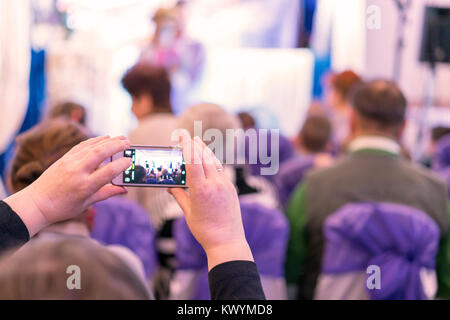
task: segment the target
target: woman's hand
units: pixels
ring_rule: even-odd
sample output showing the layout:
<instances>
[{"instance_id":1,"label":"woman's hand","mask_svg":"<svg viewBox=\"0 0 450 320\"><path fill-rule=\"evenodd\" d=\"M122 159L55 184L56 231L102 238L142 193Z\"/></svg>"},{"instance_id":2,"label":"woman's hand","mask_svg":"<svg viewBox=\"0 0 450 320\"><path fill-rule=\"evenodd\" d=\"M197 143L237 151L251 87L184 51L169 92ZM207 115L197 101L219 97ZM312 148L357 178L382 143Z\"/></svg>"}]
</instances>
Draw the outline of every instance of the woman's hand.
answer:
<instances>
[{"instance_id":1,"label":"woman's hand","mask_svg":"<svg viewBox=\"0 0 450 320\"><path fill-rule=\"evenodd\" d=\"M197 137L193 141L188 134L184 133L181 137L181 143L186 164L187 182L189 193L180 188L169 188L168 190L174 197L184 212L187 223L194 236L206 252L208 259L208 264L210 271L214 266L228 261L243 260L253 261L253 257L245 237L238 197L235 187L225 175L219 162L210 149Z\"/></svg>"},{"instance_id":2,"label":"woman's hand","mask_svg":"<svg viewBox=\"0 0 450 320\"><path fill-rule=\"evenodd\" d=\"M103 162L113 155L129 148L130 144L125 137L110 138L106 137L98 137L83 142L73 148L44 172L34 183L21 191L4 200L21 218L27 227L31 237L45 227L53 223L70 219L77 216L83 212L93 203L104 200L113 196L126 193L126 188L110 185L110 181L131 165L131 158L121 158L105 165L100 167Z\"/></svg>"}]
</instances>

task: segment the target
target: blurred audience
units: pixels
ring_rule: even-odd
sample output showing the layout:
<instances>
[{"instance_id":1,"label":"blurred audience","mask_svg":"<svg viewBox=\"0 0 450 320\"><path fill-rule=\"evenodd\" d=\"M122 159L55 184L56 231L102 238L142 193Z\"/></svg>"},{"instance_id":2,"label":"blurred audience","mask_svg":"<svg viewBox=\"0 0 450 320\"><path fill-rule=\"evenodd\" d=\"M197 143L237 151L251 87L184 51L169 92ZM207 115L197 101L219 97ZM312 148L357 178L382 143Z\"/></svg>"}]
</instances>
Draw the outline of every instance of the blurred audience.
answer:
<instances>
[{"instance_id":1,"label":"blurred audience","mask_svg":"<svg viewBox=\"0 0 450 320\"><path fill-rule=\"evenodd\" d=\"M294 192L286 210L291 226L291 234L286 265L286 272L289 283L298 285L298 298L313 299L318 276L321 270L321 261L324 250L324 241L323 226L326 219L346 204L358 202L390 202L409 206L425 212L439 229L441 239L443 244L447 243L449 219L447 211L448 205L445 183L428 171L410 164L400 156L401 148L399 143L405 122L406 100L399 88L393 82L378 80L360 86L354 93L351 100L353 110L350 117L351 121L352 139L348 146L349 154L332 167L309 174ZM448 248L442 245L437 267L440 295L447 295L449 286L448 268L438 263L449 265Z\"/></svg>"},{"instance_id":2,"label":"blurred audience","mask_svg":"<svg viewBox=\"0 0 450 320\"><path fill-rule=\"evenodd\" d=\"M184 0L174 7L158 9L152 19L156 26L154 35L142 50L138 62L123 74L121 84L131 97L131 110L139 122L128 138L92 137L86 128L87 112L84 106L69 100L50 107L46 121L17 137L17 149L11 164L6 186L13 194L0 203L0 299L153 299L153 290L157 299L393 299L415 299L450 298L450 128L437 127L432 130L426 163L434 172L412 162L401 143L406 120L407 100L398 85L388 80L365 81L350 69L327 77L327 91L323 101L313 103L297 137L287 137L272 128L280 127L272 113L264 107L256 107L234 115L214 103L191 103L197 84L201 79L205 57L204 47L184 33ZM185 159L197 154L202 154L201 164L183 164L177 167L141 162L135 168L134 180L146 184L172 184L181 180L181 170L187 171L187 188L126 188L110 185L111 180L130 166L130 159L112 160L111 156L131 146L182 146ZM382 266L382 291L368 292L366 285L368 265ZM67 290L68 266L80 267L83 275L81 290ZM275 174L265 175L263 170L276 167Z\"/></svg>"}]
</instances>

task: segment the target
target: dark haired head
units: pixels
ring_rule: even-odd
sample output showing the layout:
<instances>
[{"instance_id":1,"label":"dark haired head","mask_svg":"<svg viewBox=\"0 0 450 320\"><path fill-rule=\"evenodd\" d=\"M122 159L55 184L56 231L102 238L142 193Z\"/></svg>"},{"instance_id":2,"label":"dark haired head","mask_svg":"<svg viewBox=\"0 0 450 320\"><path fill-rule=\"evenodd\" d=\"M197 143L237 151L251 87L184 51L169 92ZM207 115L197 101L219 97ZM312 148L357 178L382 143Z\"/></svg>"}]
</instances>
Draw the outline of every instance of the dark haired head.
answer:
<instances>
[{"instance_id":1,"label":"dark haired head","mask_svg":"<svg viewBox=\"0 0 450 320\"><path fill-rule=\"evenodd\" d=\"M237 116L241 122L243 128L246 129L250 128L254 128L256 124L255 121L255 120L252 116L252 115L247 112L241 112L237 114Z\"/></svg>"},{"instance_id":2,"label":"dark haired head","mask_svg":"<svg viewBox=\"0 0 450 320\"><path fill-rule=\"evenodd\" d=\"M149 96L152 99L154 112L172 112L171 99L171 85L169 76L166 70L162 68L148 64L138 63L126 72L121 81L124 88L134 98L139 98L145 95Z\"/></svg>"},{"instance_id":3,"label":"dark haired head","mask_svg":"<svg viewBox=\"0 0 450 320\"><path fill-rule=\"evenodd\" d=\"M49 114L49 118L52 119L62 117L67 119L72 120L81 124L84 125L86 124L86 111L85 107L79 104L74 102L69 101L65 102L59 103L53 106L50 110Z\"/></svg>"},{"instance_id":4,"label":"dark haired head","mask_svg":"<svg viewBox=\"0 0 450 320\"><path fill-rule=\"evenodd\" d=\"M144 181L145 177L146 177L147 173L145 168L139 165L138 164L135 168L135 181L139 183Z\"/></svg>"},{"instance_id":5,"label":"dark haired head","mask_svg":"<svg viewBox=\"0 0 450 320\"><path fill-rule=\"evenodd\" d=\"M376 80L358 86L353 92L351 96L351 103L357 114L361 119L361 129L371 131L379 131L390 135L393 134L397 135L403 124L405 119L407 104L406 99L399 87L394 82L383 80Z\"/></svg>"},{"instance_id":6,"label":"dark haired head","mask_svg":"<svg viewBox=\"0 0 450 320\"><path fill-rule=\"evenodd\" d=\"M438 141L445 136L450 136L450 129L449 127L439 126L438 127L434 127L431 132L431 137L433 142L437 142Z\"/></svg>"},{"instance_id":7,"label":"dark haired head","mask_svg":"<svg viewBox=\"0 0 450 320\"><path fill-rule=\"evenodd\" d=\"M352 90L356 86L362 84L362 79L354 72L350 70L345 71L331 76L330 81L331 86L340 96L344 101L347 101Z\"/></svg>"},{"instance_id":8,"label":"dark haired head","mask_svg":"<svg viewBox=\"0 0 450 320\"><path fill-rule=\"evenodd\" d=\"M317 115L313 115L308 117L305 122L300 133L300 140L304 149L309 152L314 153L318 153L324 151L329 141L331 134L331 126L330 122L327 117Z\"/></svg>"}]
</instances>

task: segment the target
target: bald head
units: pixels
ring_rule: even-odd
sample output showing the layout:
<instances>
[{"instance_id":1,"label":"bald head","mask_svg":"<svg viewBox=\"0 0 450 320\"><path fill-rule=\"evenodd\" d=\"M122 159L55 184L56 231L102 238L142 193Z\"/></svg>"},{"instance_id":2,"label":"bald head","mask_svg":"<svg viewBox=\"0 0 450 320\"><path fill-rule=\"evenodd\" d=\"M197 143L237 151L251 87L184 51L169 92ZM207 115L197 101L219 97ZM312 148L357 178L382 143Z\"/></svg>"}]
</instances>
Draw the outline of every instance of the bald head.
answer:
<instances>
[{"instance_id":1,"label":"bald head","mask_svg":"<svg viewBox=\"0 0 450 320\"><path fill-rule=\"evenodd\" d=\"M188 130L194 136L194 122L201 121L202 125L202 130L205 131L209 129L217 129L221 131L224 136L225 136L226 129L239 129L241 126L239 119L226 111L221 107L215 104L209 103L202 103L189 107L179 119L179 123L178 127Z\"/></svg>"}]
</instances>

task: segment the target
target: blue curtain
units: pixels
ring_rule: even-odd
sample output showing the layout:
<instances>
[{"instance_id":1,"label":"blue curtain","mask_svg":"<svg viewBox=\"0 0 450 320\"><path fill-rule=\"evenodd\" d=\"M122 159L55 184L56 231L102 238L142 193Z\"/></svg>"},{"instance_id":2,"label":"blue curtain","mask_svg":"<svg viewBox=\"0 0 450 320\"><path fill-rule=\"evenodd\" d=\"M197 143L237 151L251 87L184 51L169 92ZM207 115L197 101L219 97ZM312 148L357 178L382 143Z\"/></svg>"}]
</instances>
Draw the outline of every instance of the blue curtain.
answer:
<instances>
[{"instance_id":1,"label":"blue curtain","mask_svg":"<svg viewBox=\"0 0 450 320\"><path fill-rule=\"evenodd\" d=\"M28 130L38 123L41 118L44 106L46 91L45 61L46 55L45 50L36 50L32 49L31 56L31 61L29 83L29 100L26 114L23 122L17 134L19 134ZM4 182L6 178L6 174L5 170L7 167L13 156L15 147L12 140L6 151L0 155L0 173Z\"/></svg>"},{"instance_id":2,"label":"blue curtain","mask_svg":"<svg viewBox=\"0 0 450 320\"><path fill-rule=\"evenodd\" d=\"M314 69L313 82L313 98L320 100L323 98L323 89L322 80L325 74L331 70L331 53L323 56L315 55Z\"/></svg>"},{"instance_id":3,"label":"blue curtain","mask_svg":"<svg viewBox=\"0 0 450 320\"><path fill-rule=\"evenodd\" d=\"M317 0L303 0L304 19L303 24L304 29L308 35L310 35L312 31L314 18L314 14L316 9Z\"/></svg>"}]
</instances>

